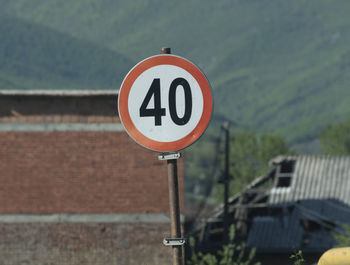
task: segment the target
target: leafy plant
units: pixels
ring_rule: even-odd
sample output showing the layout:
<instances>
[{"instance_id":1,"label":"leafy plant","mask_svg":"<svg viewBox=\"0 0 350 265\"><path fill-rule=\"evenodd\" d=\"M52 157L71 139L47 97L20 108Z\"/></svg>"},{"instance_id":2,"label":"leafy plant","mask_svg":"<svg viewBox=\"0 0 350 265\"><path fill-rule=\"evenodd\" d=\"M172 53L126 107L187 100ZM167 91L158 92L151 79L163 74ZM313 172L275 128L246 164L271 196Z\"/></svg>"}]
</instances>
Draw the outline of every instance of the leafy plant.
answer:
<instances>
[{"instance_id":1,"label":"leafy plant","mask_svg":"<svg viewBox=\"0 0 350 265\"><path fill-rule=\"evenodd\" d=\"M195 242L194 238L190 238L190 245L192 253L191 259L187 263L187 265L247 265L251 264L256 252L255 249L251 249L247 256L246 253L247 253L245 244L241 244L237 245L233 243L235 235L235 230L233 224L230 228L229 237L230 243L222 246L222 249L218 250L215 254L209 253L195 252ZM253 264L256 265L261 265L260 261Z\"/></svg>"},{"instance_id":2,"label":"leafy plant","mask_svg":"<svg viewBox=\"0 0 350 265\"><path fill-rule=\"evenodd\" d=\"M294 254L290 255L290 259L294 260L293 261L293 265L301 265L305 263L305 261L303 257L303 254L301 250L300 250Z\"/></svg>"}]
</instances>

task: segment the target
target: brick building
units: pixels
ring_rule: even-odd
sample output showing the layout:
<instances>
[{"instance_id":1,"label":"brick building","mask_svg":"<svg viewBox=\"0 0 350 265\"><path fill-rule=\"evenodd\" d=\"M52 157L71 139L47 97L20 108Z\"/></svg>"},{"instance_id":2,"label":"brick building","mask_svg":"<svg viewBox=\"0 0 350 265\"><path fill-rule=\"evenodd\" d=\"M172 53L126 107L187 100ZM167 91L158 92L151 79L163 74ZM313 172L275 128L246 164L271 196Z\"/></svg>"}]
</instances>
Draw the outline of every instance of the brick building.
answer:
<instances>
[{"instance_id":1,"label":"brick building","mask_svg":"<svg viewBox=\"0 0 350 265\"><path fill-rule=\"evenodd\" d=\"M171 250L162 244L162 240L170 234L169 210L166 163L157 159L158 154L140 147L127 136L117 116L116 105L117 93L108 91L0 91L0 259L2 264L166 264L171 262ZM179 160L180 184L180 192L183 182L183 166Z\"/></svg>"}]
</instances>

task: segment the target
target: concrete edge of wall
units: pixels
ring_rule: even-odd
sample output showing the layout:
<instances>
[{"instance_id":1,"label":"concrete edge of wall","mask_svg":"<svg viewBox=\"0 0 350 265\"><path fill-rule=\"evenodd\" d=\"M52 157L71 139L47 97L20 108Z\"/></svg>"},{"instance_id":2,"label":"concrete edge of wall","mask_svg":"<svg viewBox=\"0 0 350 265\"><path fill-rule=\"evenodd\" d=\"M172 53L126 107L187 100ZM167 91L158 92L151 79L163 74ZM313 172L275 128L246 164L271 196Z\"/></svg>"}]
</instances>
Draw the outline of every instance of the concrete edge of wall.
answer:
<instances>
[{"instance_id":1,"label":"concrete edge of wall","mask_svg":"<svg viewBox=\"0 0 350 265\"><path fill-rule=\"evenodd\" d=\"M0 223L170 223L170 219L169 215L164 213L165 214L0 214ZM184 222L184 217L185 216L181 215L181 221Z\"/></svg>"},{"instance_id":2,"label":"concrete edge of wall","mask_svg":"<svg viewBox=\"0 0 350 265\"><path fill-rule=\"evenodd\" d=\"M10 132L14 131L31 132L54 131L114 131L119 132L124 131L124 126L120 123L0 123L0 132Z\"/></svg>"},{"instance_id":3,"label":"concrete edge of wall","mask_svg":"<svg viewBox=\"0 0 350 265\"><path fill-rule=\"evenodd\" d=\"M44 90L37 89L29 90L25 90L7 89L9 90L4 89L0 89L0 95L9 96L48 96L52 97L63 96L117 96L119 93L119 89L107 90L108 89L99 90L95 89L95 90L88 89L82 90L73 90L69 89L53 90L48 89Z\"/></svg>"}]
</instances>

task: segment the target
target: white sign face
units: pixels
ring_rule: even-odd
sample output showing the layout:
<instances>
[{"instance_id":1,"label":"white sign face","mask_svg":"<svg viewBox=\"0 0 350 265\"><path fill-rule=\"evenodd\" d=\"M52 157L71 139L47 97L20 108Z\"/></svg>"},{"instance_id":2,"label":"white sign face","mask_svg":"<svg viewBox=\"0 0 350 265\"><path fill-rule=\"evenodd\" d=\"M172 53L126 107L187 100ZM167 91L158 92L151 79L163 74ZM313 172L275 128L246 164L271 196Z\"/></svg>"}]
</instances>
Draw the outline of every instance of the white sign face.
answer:
<instances>
[{"instance_id":1,"label":"white sign face","mask_svg":"<svg viewBox=\"0 0 350 265\"><path fill-rule=\"evenodd\" d=\"M210 86L206 78L198 68L188 61L180 57L171 55L160 55L146 59L135 66L129 73L124 80L119 93L119 98L118 105L120 118L128 134L137 142L143 146L152 150L164 152L176 151L182 149L197 140L205 130L210 120L212 109L212 99Z\"/></svg>"},{"instance_id":2,"label":"white sign face","mask_svg":"<svg viewBox=\"0 0 350 265\"><path fill-rule=\"evenodd\" d=\"M160 65L149 69L142 73L135 81L130 90L128 106L131 119L137 129L145 136L153 140L161 142L170 142L175 141L192 132L200 120L203 108L203 96L199 85L193 77L186 71L176 66L170 65ZM155 115L146 116L142 116L141 105L145 102L145 111L155 111L156 115L155 103L158 95L160 99L160 105L159 118ZM188 87L183 87L180 83L176 86L172 86L173 91L170 94L170 88L172 83L179 78L183 78L188 83ZM147 100L147 93L152 93L152 97ZM169 105L169 101L174 101L174 105ZM176 121L177 118L182 121L182 124ZM176 114L175 121L171 118Z\"/></svg>"}]
</instances>

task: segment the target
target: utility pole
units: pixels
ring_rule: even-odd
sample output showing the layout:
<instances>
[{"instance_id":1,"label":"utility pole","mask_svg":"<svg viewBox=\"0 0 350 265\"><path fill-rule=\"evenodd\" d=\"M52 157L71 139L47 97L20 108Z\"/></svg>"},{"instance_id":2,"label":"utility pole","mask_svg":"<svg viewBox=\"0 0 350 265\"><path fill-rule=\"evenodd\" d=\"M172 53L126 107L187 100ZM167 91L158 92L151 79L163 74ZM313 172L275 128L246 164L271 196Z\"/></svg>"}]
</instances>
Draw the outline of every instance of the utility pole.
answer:
<instances>
[{"instance_id":1,"label":"utility pole","mask_svg":"<svg viewBox=\"0 0 350 265\"><path fill-rule=\"evenodd\" d=\"M229 232L229 223L228 208L229 188L230 175L229 170L229 155L230 151L229 144L230 137L229 126L229 122L225 122L222 126L221 128L224 130L225 134L225 168L223 181L224 187L224 218L223 223L224 231L224 235L223 239L225 243L227 243L229 238L228 236Z\"/></svg>"}]
</instances>

